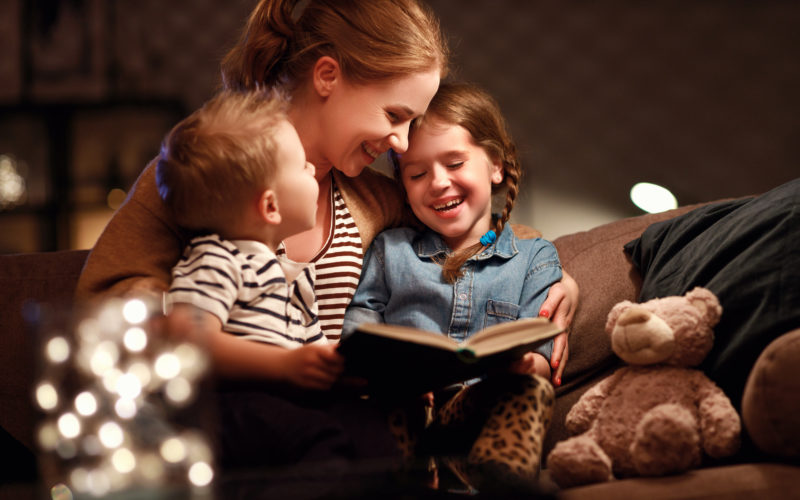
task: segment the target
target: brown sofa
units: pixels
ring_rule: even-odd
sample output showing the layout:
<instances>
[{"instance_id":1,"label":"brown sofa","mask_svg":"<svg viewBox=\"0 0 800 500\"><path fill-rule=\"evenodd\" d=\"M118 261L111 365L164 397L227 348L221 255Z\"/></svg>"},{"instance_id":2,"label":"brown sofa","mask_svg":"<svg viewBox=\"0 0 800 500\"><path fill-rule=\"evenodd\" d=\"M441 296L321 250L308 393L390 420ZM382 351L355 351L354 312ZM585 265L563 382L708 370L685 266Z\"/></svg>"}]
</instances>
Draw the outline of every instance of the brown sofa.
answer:
<instances>
[{"instance_id":1,"label":"brown sofa","mask_svg":"<svg viewBox=\"0 0 800 500\"><path fill-rule=\"evenodd\" d=\"M756 364L757 376L751 376L743 407L747 443L742 452L731 460L716 463L706 462L701 469L684 474L663 478L629 479L559 491L559 498L735 498L800 497L800 392L800 330L779 337ZM17 463L17 468L7 468L2 481L28 480L32 477L29 468L33 456L36 413L32 406L31 390L34 380L38 346L34 334L26 325L23 312L31 301L59 305L68 304L88 250L0 256L0 330L4 339L0 355L0 425L3 463ZM613 304L625 299L636 300L641 279L623 252L623 244L638 236L651 223L684 213L694 207L684 207L670 212L621 220L588 231L560 237L554 241L564 265L581 286L581 302L574 321L570 343L570 355L564 386L559 389L553 424L546 443L547 450L566 436L563 426L565 414L581 394L601 377L613 370L617 361L603 332L606 314ZM541 482L547 488L555 488L544 469Z\"/></svg>"}]
</instances>

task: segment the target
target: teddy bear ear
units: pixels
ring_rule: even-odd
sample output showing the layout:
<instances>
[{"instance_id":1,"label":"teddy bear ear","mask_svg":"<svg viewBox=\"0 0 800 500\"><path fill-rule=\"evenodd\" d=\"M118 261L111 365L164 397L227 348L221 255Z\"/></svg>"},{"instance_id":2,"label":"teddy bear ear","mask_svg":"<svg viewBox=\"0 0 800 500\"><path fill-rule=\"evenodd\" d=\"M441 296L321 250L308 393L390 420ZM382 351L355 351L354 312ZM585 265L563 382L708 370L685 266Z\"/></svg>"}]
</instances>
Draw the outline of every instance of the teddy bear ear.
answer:
<instances>
[{"instance_id":1,"label":"teddy bear ear","mask_svg":"<svg viewBox=\"0 0 800 500\"><path fill-rule=\"evenodd\" d=\"M701 311L704 318L708 323L712 327L718 323L722 313L722 308L716 295L708 289L701 287L696 287L686 294L686 297L694 307Z\"/></svg>"},{"instance_id":2,"label":"teddy bear ear","mask_svg":"<svg viewBox=\"0 0 800 500\"><path fill-rule=\"evenodd\" d=\"M607 317L607 320L605 328L606 332L610 334L613 330L620 315L634 304L633 302L626 300L620 302L613 306Z\"/></svg>"}]
</instances>

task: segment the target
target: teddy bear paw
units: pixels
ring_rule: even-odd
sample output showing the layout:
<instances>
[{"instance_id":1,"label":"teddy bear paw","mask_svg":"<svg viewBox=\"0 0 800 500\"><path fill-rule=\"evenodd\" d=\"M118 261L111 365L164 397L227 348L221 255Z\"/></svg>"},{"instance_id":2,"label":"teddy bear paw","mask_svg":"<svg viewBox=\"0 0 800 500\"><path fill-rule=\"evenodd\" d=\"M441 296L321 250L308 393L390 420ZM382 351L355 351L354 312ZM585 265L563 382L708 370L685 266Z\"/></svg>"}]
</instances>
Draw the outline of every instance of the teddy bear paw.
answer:
<instances>
[{"instance_id":1,"label":"teddy bear paw","mask_svg":"<svg viewBox=\"0 0 800 500\"><path fill-rule=\"evenodd\" d=\"M609 481L613 479L611 459L595 441L586 435L571 438L557 443L548 456L547 465L551 478L562 488Z\"/></svg>"},{"instance_id":2,"label":"teddy bear paw","mask_svg":"<svg viewBox=\"0 0 800 500\"><path fill-rule=\"evenodd\" d=\"M657 476L685 471L700 464L700 439L697 420L688 409L676 404L663 404L653 408L646 413L637 426L634 439L630 449L632 460L637 473L642 476Z\"/></svg>"}]
</instances>

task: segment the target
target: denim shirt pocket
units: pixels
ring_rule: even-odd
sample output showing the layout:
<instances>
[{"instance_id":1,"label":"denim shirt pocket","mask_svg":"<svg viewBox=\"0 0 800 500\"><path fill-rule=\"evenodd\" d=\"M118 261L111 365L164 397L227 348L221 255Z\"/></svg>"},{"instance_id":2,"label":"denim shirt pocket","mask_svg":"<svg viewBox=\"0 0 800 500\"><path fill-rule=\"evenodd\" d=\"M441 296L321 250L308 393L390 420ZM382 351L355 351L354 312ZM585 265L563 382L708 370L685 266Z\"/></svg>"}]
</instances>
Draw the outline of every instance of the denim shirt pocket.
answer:
<instances>
[{"instance_id":1,"label":"denim shirt pocket","mask_svg":"<svg viewBox=\"0 0 800 500\"><path fill-rule=\"evenodd\" d=\"M519 316L520 306L514 303L488 299L486 306L486 314L483 329L493 325L505 322L517 320Z\"/></svg>"}]
</instances>

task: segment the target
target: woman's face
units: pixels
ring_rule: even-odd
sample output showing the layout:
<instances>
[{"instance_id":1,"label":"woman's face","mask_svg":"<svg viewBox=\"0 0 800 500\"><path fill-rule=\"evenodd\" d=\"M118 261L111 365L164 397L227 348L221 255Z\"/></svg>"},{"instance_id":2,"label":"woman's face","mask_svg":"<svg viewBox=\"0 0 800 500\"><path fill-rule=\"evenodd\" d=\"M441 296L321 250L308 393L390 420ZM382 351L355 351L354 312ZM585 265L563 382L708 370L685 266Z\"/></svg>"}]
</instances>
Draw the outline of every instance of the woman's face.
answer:
<instances>
[{"instance_id":1,"label":"woman's face","mask_svg":"<svg viewBox=\"0 0 800 500\"><path fill-rule=\"evenodd\" d=\"M410 207L421 222L441 235L451 249L457 251L478 242L481 236L490 228L491 217L492 185L502 182L504 174L502 166L497 162L492 161L483 148L476 144L467 130L461 126L448 124L435 120L427 120L414 134L408 151L399 157L400 173Z\"/></svg>"},{"instance_id":2,"label":"woman's face","mask_svg":"<svg viewBox=\"0 0 800 500\"><path fill-rule=\"evenodd\" d=\"M318 158L309 158L320 170L333 166L349 176L357 176L381 154L391 148L400 153L408 148L408 132L411 121L424 112L438 88L440 77L438 69L422 73L416 73L383 82L360 85L355 85L343 79L338 80L323 104L320 114L320 130L323 134L319 139Z\"/></svg>"}]
</instances>

